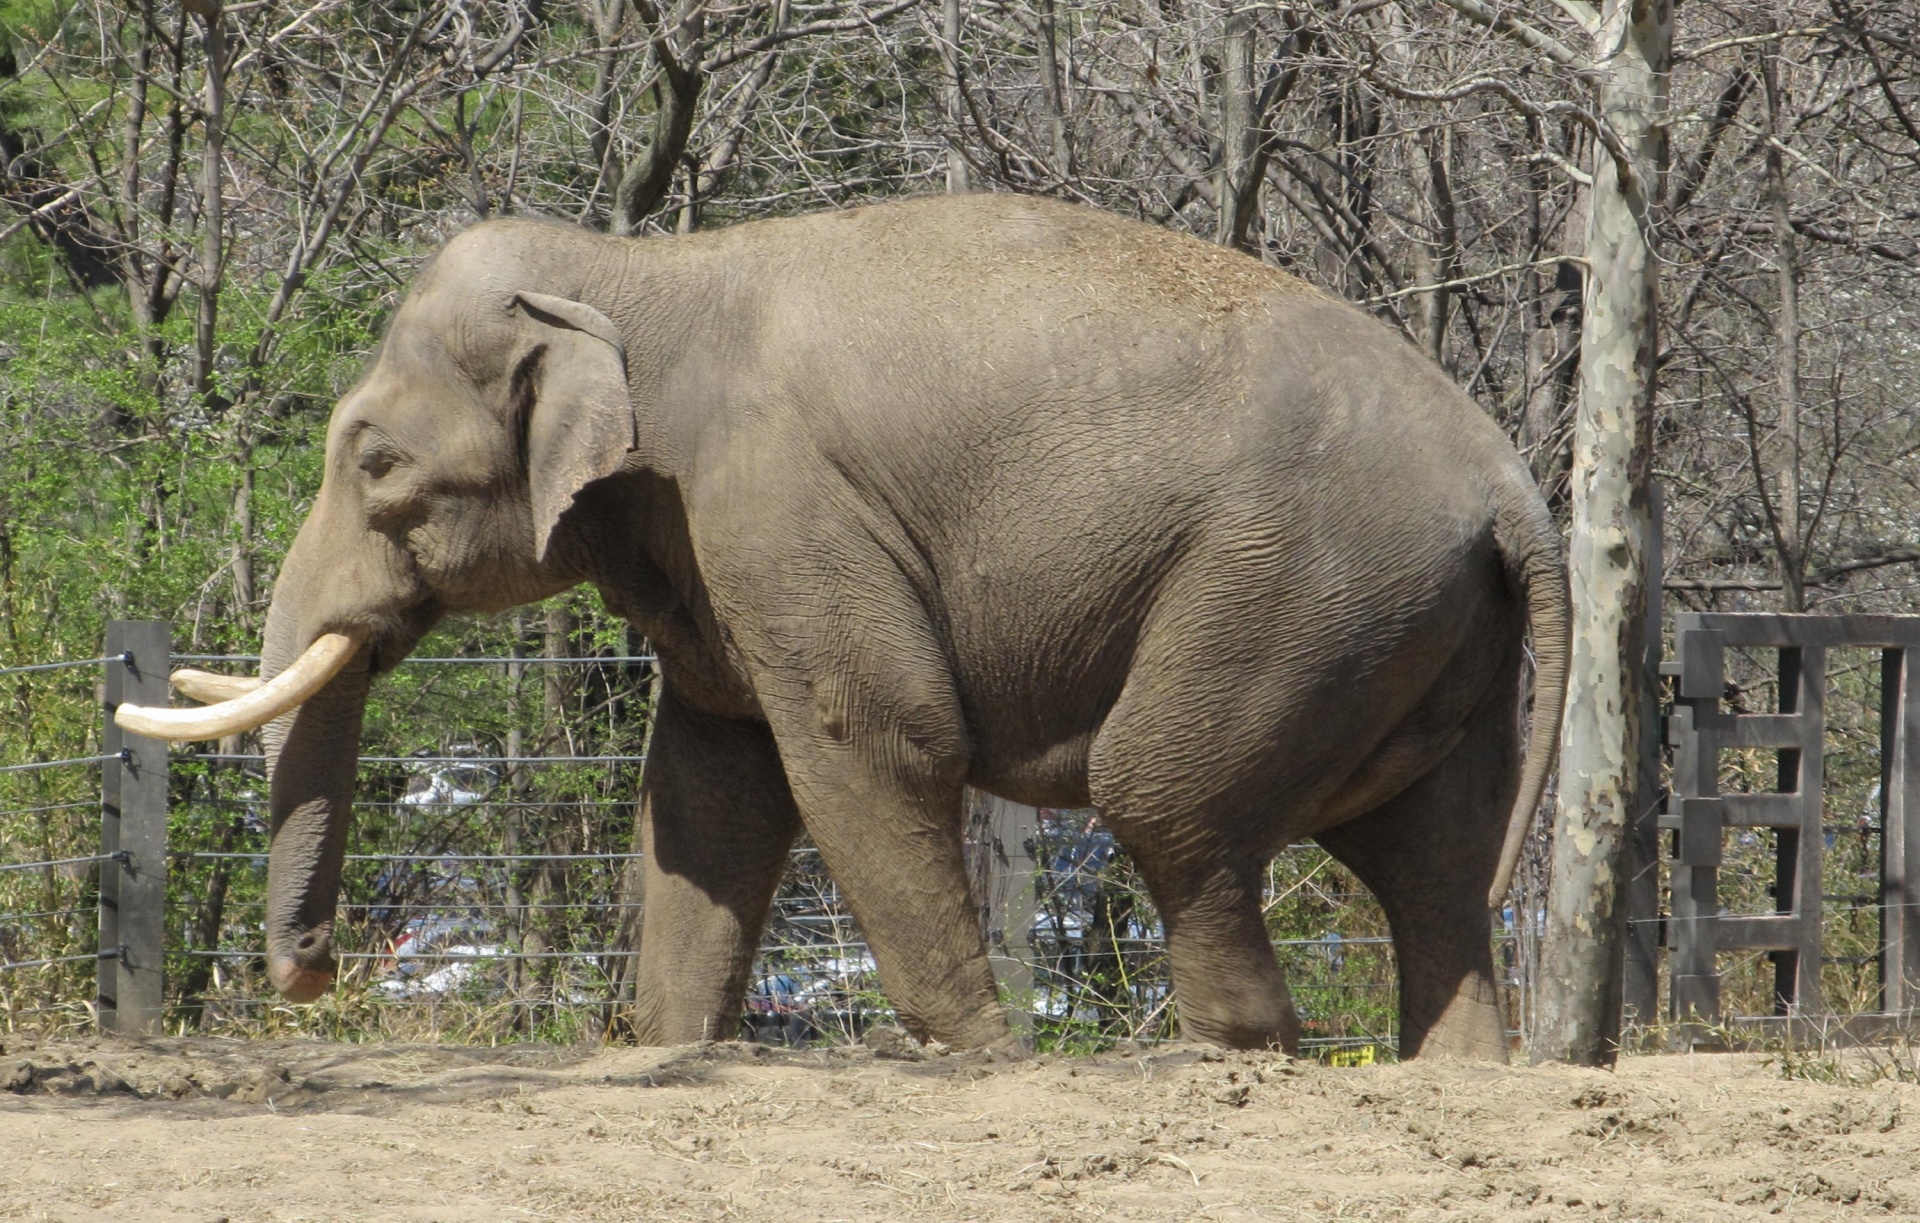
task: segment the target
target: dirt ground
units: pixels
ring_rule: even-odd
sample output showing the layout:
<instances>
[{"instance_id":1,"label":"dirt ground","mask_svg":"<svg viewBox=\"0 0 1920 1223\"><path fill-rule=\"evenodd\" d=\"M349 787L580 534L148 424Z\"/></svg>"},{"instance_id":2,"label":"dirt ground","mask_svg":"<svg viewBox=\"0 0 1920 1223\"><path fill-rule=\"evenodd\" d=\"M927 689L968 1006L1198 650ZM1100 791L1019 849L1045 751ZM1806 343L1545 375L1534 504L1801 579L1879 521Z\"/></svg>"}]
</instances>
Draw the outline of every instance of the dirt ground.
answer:
<instances>
[{"instance_id":1,"label":"dirt ground","mask_svg":"<svg viewBox=\"0 0 1920 1223\"><path fill-rule=\"evenodd\" d=\"M1189 1047L1019 1060L851 1049L788 1052L732 1043L662 1051L164 1040L20 1043L0 1054L0 1219L253 1223L257 1221L748 1220L1364 1219L1475 1220L1850 1218L1920 1215L1920 1087L1904 1082L1836 1083L1783 1077L1780 1066L1752 1055L1628 1058L1616 1073L1434 1064L1345 1068Z\"/></svg>"}]
</instances>

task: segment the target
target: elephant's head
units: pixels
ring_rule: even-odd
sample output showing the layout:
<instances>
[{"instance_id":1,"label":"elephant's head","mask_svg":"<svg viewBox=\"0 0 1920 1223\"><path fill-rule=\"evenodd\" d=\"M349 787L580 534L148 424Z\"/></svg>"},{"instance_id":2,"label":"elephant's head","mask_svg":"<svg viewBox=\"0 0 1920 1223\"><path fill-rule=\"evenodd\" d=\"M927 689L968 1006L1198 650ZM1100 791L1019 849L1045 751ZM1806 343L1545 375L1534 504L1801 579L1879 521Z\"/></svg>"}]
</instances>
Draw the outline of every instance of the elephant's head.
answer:
<instances>
[{"instance_id":1,"label":"elephant's head","mask_svg":"<svg viewBox=\"0 0 1920 1223\"><path fill-rule=\"evenodd\" d=\"M537 274L541 236L558 245L571 235L548 226L487 226L456 239L415 282L365 376L335 407L328 430L323 486L284 563L268 615L260 689L200 710L121 711L128 729L178 739L209 738L263 725L271 787L272 839L267 910L268 973L287 998L307 1002L328 989L333 977L332 927L344 854L364 703L372 676L398 663L433 623L448 612L502 609L547 596L586 577L567 511L582 488L619 470L634 442L621 332L607 316L584 302L578 271L563 279Z\"/></svg>"}]
</instances>

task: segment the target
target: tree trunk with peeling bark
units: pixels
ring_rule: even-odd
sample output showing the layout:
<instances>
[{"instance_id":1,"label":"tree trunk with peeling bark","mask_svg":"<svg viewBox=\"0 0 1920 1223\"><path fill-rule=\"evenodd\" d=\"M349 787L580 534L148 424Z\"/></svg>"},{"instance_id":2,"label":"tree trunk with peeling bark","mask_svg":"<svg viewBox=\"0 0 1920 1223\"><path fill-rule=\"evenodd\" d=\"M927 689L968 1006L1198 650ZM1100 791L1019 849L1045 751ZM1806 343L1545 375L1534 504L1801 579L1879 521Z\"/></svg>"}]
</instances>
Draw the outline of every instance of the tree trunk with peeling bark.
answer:
<instances>
[{"instance_id":1,"label":"tree trunk with peeling bark","mask_svg":"<svg viewBox=\"0 0 1920 1223\"><path fill-rule=\"evenodd\" d=\"M1673 11L1670 0L1606 0L1594 38L1601 113L1624 147L1626 162L1597 146L1589 213L1579 403L1571 484L1573 512L1569 557L1574 624L1566 719L1563 728L1547 930L1532 1048L1533 1060L1609 1066L1617 1056L1625 930L1625 855L1631 818L1642 797L1636 777L1643 703L1640 664L1644 651L1658 265L1650 237L1664 150Z\"/></svg>"}]
</instances>

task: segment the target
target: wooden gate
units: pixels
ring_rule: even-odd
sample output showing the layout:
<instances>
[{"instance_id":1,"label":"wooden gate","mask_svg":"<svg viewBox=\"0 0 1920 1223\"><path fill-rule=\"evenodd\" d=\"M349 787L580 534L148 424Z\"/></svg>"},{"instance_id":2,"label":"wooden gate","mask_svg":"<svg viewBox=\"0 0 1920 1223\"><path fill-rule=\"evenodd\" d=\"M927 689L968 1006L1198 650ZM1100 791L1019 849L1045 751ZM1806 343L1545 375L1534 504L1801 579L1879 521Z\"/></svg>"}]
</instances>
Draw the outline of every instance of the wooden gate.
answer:
<instances>
[{"instance_id":1,"label":"wooden gate","mask_svg":"<svg viewBox=\"0 0 1920 1223\"><path fill-rule=\"evenodd\" d=\"M1651 970L1655 941L1669 949L1668 1016L1695 1037L1722 1018L1717 955L1724 951L1757 950L1771 953L1775 968L1775 1014L1791 1022L1828 1014L1820 991L1826 662L1830 648L1862 647L1882 650L1879 1004L1881 1017L1920 1010L1920 742L1920 616L1680 613L1675 617L1674 656L1659 669L1675 683L1666 725L1673 784L1663 812L1652 808L1635 831L1634 886L1629 888L1631 931L1625 1001L1644 1023L1655 1012L1657 983ZM1717 889L1724 834L1728 828L1775 830L1774 913L1739 915L1723 912ZM1780 700L1777 713L1741 713L1722 709L1728 648L1777 649ZM1741 747L1778 750L1778 780L1773 793L1720 793L1720 752ZM1658 912L1657 871L1666 866L1671 904L1665 916Z\"/></svg>"}]
</instances>

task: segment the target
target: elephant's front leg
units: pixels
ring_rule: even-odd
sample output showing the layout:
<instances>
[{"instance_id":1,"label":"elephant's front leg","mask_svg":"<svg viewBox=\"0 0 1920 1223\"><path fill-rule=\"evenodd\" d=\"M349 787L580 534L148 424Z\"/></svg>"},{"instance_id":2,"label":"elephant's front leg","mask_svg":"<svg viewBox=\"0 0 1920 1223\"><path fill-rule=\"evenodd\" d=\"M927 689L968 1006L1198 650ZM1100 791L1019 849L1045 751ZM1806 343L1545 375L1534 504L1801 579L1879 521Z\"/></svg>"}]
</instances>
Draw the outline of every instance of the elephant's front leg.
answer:
<instances>
[{"instance_id":1,"label":"elephant's front leg","mask_svg":"<svg viewBox=\"0 0 1920 1223\"><path fill-rule=\"evenodd\" d=\"M854 915L877 964L881 983L903 1026L916 1038L964 1048L1011 1047L1015 1042L999 999L964 865L961 831L962 789L959 784L926 785L924 778L878 777L844 756L823 769L822 753L782 747L791 758L806 825Z\"/></svg>"},{"instance_id":2,"label":"elephant's front leg","mask_svg":"<svg viewBox=\"0 0 1920 1223\"><path fill-rule=\"evenodd\" d=\"M814 669L814 681L765 687L762 692L801 815L875 957L882 985L902 1024L917 1038L967 1048L1011 1046L1014 1041L998 996L964 862L962 797L966 765L964 729L947 678L934 667L870 655L847 666Z\"/></svg>"},{"instance_id":3,"label":"elephant's front leg","mask_svg":"<svg viewBox=\"0 0 1920 1223\"><path fill-rule=\"evenodd\" d=\"M705 1039L733 1039L738 1033L748 979L771 900L784 873L798 818L770 731L764 726L709 717L678 703L667 690L657 712L640 811L640 846L645 890L633 1031L641 1044L666 1045Z\"/></svg>"}]
</instances>

